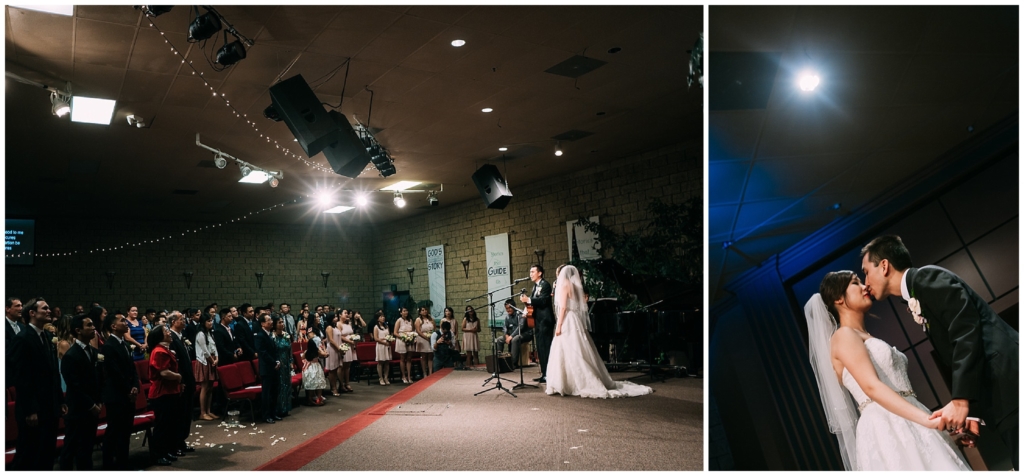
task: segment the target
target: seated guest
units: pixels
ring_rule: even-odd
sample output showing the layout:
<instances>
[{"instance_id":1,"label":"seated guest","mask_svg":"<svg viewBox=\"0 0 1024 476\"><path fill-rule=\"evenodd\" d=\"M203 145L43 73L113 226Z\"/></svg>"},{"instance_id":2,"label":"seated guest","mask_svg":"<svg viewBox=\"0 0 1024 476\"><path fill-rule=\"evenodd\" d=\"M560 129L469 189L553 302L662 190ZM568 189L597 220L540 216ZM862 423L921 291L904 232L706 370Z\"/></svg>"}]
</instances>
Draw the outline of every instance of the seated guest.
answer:
<instances>
[{"instance_id":1,"label":"seated guest","mask_svg":"<svg viewBox=\"0 0 1024 476\"><path fill-rule=\"evenodd\" d=\"M444 367L453 367L460 354L453 348L454 339L450 323L446 321L442 321L440 329L431 334L431 346L433 350L433 371L437 371Z\"/></svg>"},{"instance_id":2,"label":"seated guest","mask_svg":"<svg viewBox=\"0 0 1024 476\"><path fill-rule=\"evenodd\" d=\"M102 363L103 375L102 399L107 409L106 417L108 426L105 433L103 447L103 466L106 471L123 470L130 470L129 449L134 420L134 414L136 399L141 386L130 348L124 338L129 329L127 319L122 314L117 313L107 316L103 324L103 330L109 334L100 351L105 357Z\"/></svg>"},{"instance_id":3,"label":"seated guest","mask_svg":"<svg viewBox=\"0 0 1024 476\"><path fill-rule=\"evenodd\" d=\"M48 305L43 298L34 298L24 303L22 317L27 324L12 341L12 353L14 376L13 382L17 396L15 403L15 417L18 430L15 455L10 470L39 470L52 471L57 442L58 418L67 411L60 385L60 376L53 342L54 336L43 328L51 319Z\"/></svg>"},{"instance_id":4,"label":"seated guest","mask_svg":"<svg viewBox=\"0 0 1024 476\"><path fill-rule=\"evenodd\" d=\"M304 361L302 372L303 378L303 386L306 391L307 400L311 405L320 406L324 404L324 400L322 396L322 391L329 388L322 365L319 363L322 359L326 358L328 354L323 345L317 345L310 339L303 355ZM314 397L311 399L311 391Z\"/></svg>"},{"instance_id":5,"label":"seated guest","mask_svg":"<svg viewBox=\"0 0 1024 476\"><path fill-rule=\"evenodd\" d=\"M213 335L213 321L209 315L202 315L194 341L195 345L196 358L193 364L193 370L196 380L200 385L199 403L200 407L200 419L208 421L214 420L220 417L212 413L211 408L213 393L213 382L217 381L219 377L217 372L218 358L218 351Z\"/></svg>"},{"instance_id":6,"label":"seated guest","mask_svg":"<svg viewBox=\"0 0 1024 476\"><path fill-rule=\"evenodd\" d=\"M229 326L233 321L236 308L230 307L224 309L221 314L220 324L215 325L213 335L219 358L218 365L227 365L237 362L241 357L243 352L240 346L237 338Z\"/></svg>"},{"instance_id":7,"label":"seated guest","mask_svg":"<svg viewBox=\"0 0 1024 476\"><path fill-rule=\"evenodd\" d=\"M500 353L503 351L505 345L509 345L513 366L518 366L520 361L521 344L532 339L532 332L526 325L525 315L518 309L514 306L514 302L509 298L505 303L505 307L507 314L504 325L504 336L499 338L495 343L496 351Z\"/></svg>"},{"instance_id":8,"label":"seated guest","mask_svg":"<svg viewBox=\"0 0 1024 476\"><path fill-rule=\"evenodd\" d=\"M156 326L149 333L147 342L151 350L149 377L151 384L148 395L149 405L155 415L153 435L150 441L150 454L155 464L161 466L167 466L177 459L176 440L179 434L179 407L178 403L181 392L181 375L178 371L177 358L168 350L173 338L165 326Z\"/></svg>"},{"instance_id":9,"label":"seated guest","mask_svg":"<svg viewBox=\"0 0 1024 476\"><path fill-rule=\"evenodd\" d=\"M256 333L254 339L256 346L256 353L262 357L259 361L259 371L262 383L261 399L262 403L262 417L265 423L272 424L283 419L277 413L277 403L280 387L277 383L279 379L279 370L282 364L280 360L276 358L276 347L271 334L272 321L269 315L264 314L261 321L257 321L261 328Z\"/></svg>"},{"instance_id":10,"label":"seated guest","mask_svg":"<svg viewBox=\"0 0 1024 476\"><path fill-rule=\"evenodd\" d=\"M91 318L83 314L71 318L70 330L75 342L67 352L61 362L61 372L67 387L65 398L68 410L64 418L66 430L63 449L59 459L59 466L62 471L76 470L93 470L92 452L95 444L98 421L102 406L97 368L100 364L98 351L88 343L94 338L95 328Z\"/></svg>"}]
</instances>

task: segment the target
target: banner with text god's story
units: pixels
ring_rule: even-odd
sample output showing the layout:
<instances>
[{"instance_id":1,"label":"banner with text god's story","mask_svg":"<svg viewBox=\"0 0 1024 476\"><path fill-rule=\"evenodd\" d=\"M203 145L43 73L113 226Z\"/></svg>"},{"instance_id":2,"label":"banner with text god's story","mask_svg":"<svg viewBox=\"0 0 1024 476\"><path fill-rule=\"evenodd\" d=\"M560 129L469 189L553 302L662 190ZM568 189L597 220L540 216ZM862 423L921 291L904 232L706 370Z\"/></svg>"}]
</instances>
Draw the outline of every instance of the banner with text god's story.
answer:
<instances>
[{"instance_id":1,"label":"banner with text god's story","mask_svg":"<svg viewBox=\"0 0 1024 476\"><path fill-rule=\"evenodd\" d=\"M446 300L445 268L444 253L444 249L443 244L426 248L427 269L429 290L429 298L432 303L431 315L435 318L436 321L442 318L444 313L444 309L447 305Z\"/></svg>"}]
</instances>

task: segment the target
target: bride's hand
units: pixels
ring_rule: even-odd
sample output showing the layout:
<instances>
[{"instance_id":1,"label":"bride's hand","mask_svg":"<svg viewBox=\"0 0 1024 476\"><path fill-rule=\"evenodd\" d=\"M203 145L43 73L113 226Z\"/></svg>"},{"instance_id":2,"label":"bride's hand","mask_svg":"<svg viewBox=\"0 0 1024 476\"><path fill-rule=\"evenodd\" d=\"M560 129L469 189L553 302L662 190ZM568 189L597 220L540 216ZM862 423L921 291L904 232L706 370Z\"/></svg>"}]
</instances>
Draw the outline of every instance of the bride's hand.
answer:
<instances>
[{"instance_id":1,"label":"bride's hand","mask_svg":"<svg viewBox=\"0 0 1024 476\"><path fill-rule=\"evenodd\" d=\"M927 428L935 430L943 430L943 425L941 418L930 418L930 415L924 415L923 421L919 422L919 423Z\"/></svg>"},{"instance_id":2,"label":"bride's hand","mask_svg":"<svg viewBox=\"0 0 1024 476\"><path fill-rule=\"evenodd\" d=\"M558 327L556 330L555 334L556 336L560 336L562 332L561 331L561 327Z\"/></svg>"}]
</instances>

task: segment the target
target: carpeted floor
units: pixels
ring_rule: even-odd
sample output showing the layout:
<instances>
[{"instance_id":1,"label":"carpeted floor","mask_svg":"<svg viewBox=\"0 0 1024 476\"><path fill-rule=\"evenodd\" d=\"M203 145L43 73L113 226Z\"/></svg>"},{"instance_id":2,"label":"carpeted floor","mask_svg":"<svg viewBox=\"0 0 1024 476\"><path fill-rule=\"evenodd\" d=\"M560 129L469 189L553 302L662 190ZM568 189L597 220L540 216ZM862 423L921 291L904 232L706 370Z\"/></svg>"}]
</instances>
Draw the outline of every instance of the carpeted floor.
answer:
<instances>
[{"instance_id":1,"label":"carpeted floor","mask_svg":"<svg viewBox=\"0 0 1024 476\"><path fill-rule=\"evenodd\" d=\"M301 470L525 470L703 470L703 379L675 378L652 384L655 394L627 399L598 400L545 395L542 389L525 388L515 391L518 399L497 390L473 397L488 374L480 371L462 371L449 374L332 449L303 466ZM526 370L526 382L539 375L539 367L533 367ZM617 381L636 374L617 373L612 375ZM648 384L646 377L632 381Z\"/></svg>"}]
</instances>

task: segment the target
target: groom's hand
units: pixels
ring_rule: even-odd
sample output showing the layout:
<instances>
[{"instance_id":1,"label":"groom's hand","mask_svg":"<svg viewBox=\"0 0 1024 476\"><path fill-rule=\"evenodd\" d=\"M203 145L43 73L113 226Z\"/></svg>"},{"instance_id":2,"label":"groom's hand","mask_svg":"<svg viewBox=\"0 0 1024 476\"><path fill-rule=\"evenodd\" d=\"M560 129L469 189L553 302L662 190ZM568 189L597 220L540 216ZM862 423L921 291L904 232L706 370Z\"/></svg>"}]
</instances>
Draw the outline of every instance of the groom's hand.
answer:
<instances>
[{"instance_id":1,"label":"groom's hand","mask_svg":"<svg viewBox=\"0 0 1024 476\"><path fill-rule=\"evenodd\" d=\"M969 405L967 399L953 399L943 408L933 413L930 418L941 418L943 429L950 430L957 430L964 427L969 410Z\"/></svg>"}]
</instances>

